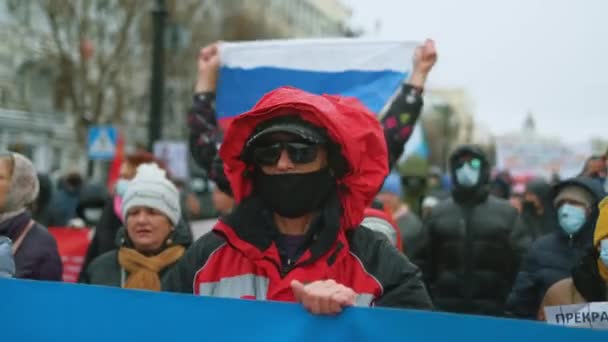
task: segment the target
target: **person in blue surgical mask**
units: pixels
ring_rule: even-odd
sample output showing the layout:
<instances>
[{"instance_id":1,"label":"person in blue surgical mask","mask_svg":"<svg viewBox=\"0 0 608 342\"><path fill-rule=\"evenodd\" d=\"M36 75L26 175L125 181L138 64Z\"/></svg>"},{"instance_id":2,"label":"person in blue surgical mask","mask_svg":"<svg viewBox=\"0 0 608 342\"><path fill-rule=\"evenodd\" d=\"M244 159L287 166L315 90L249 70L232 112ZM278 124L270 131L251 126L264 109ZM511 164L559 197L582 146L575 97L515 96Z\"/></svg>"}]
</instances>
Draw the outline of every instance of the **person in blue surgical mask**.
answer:
<instances>
[{"instance_id":1,"label":"person in blue surgical mask","mask_svg":"<svg viewBox=\"0 0 608 342\"><path fill-rule=\"evenodd\" d=\"M564 279L554 284L547 292L544 298L538 313L538 320L545 320L544 307L578 304L582 304L592 302L604 302L608 301L608 291L606 290L608 286L608 197L603 199L597 207L593 209L594 213L599 208L599 215L596 222L593 237L593 245L582 259L572 270L569 278Z\"/></svg>"},{"instance_id":2,"label":"person in blue surgical mask","mask_svg":"<svg viewBox=\"0 0 608 342\"><path fill-rule=\"evenodd\" d=\"M570 241L576 237L587 221L588 217L591 212L591 206L597 201L594 197L592 192L577 185L570 184L563 186L553 203L557 208L558 224Z\"/></svg>"},{"instance_id":3,"label":"person in blue surgical mask","mask_svg":"<svg viewBox=\"0 0 608 342\"><path fill-rule=\"evenodd\" d=\"M582 176L563 181L553 188L552 199L556 212L556 225L551 233L539 238L531 245L523 262L512 291L507 301L507 312L512 316L529 319L535 319L544 295L552 285L561 280L570 276L570 271L581 259L592 245L593 239L593 230L598 214L597 205L604 195L601 184L592 178Z\"/></svg>"},{"instance_id":4,"label":"person in blue surgical mask","mask_svg":"<svg viewBox=\"0 0 608 342\"><path fill-rule=\"evenodd\" d=\"M451 198L441 202L434 207L425 221L423 232L425 236L423 247L424 256L413 260L424 260L421 265L434 303L441 311L498 316L502 316L504 312L504 302L511 287L517 271L520 254L519 245L514 233L520 224L517 211L506 200L498 198L490 194L490 175L491 167L485 153L478 146L466 145L456 149L449 161L453 186Z\"/></svg>"}]
</instances>

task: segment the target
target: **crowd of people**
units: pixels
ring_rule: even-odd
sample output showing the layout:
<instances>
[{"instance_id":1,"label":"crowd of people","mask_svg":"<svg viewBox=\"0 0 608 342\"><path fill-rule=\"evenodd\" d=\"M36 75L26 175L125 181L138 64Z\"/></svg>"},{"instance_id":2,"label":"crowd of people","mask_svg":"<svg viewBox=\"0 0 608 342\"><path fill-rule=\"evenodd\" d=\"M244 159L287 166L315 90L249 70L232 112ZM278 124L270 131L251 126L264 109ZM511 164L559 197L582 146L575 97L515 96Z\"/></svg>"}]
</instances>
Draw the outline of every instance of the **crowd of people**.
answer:
<instances>
[{"instance_id":1,"label":"crowd of people","mask_svg":"<svg viewBox=\"0 0 608 342\"><path fill-rule=\"evenodd\" d=\"M265 95L252 109L234 119L225 132L221 131L214 107L220 60L217 43L201 49L192 108L188 113L189 140L191 155L213 182L211 201L219 217L212 230L194 241L189 223L192 212L200 211L171 180L164 164L143 150L127 156L111 193L84 182L78 174L69 174L59 182L56 195L48 195L49 179L37 174L30 160L15 152L0 153L0 277L61 280L61 262L56 243L44 226L66 225L77 216L96 229L79 279L80 283L233 298L298 302L313 314L336 314L349 306L382 306L544 320L543 307L606 300L608 277L608 201L606 197L607 155L591 157L579 176L565 180L533 178L522 193L516 193L508 173L495 173L485 150L475 145L457 146L449 158L449 168L443 172L416 155L399 162L422 110L424 85L438 57L433 40L427 40L415 50L412 73L378 116L353 98L313 94L291 87L278 88Z\"/></svg>"}]
</instances>

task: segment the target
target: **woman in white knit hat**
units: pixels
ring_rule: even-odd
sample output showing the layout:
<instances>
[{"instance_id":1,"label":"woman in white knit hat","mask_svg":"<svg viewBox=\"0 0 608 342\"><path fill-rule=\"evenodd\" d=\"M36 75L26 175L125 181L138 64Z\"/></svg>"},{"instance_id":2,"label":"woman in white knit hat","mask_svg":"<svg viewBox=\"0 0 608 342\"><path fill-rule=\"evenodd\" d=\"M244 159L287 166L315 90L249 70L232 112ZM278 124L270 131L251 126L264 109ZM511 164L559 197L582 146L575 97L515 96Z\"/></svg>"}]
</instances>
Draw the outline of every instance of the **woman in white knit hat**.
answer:
<instances>
[{"instance_id":1,"label":"woman in white knit hat","mask_svg":"<svg viewBox=\"0 0 608 342\"><path fill-rule=\"evenodd\" d=\"M155 164L144 164L138 167L136 176L130 183L123 197L122 214L125 227L118 232L117 239L118 249L105 253L94 260L87 268L81 278L81 282L93 284L160 291L160 279L166 271L182 257L186 248L191 242L191 236L188 228L181 220L181 210L178 190L166 177L165 172Z\"/></svg>"}]
</instances>

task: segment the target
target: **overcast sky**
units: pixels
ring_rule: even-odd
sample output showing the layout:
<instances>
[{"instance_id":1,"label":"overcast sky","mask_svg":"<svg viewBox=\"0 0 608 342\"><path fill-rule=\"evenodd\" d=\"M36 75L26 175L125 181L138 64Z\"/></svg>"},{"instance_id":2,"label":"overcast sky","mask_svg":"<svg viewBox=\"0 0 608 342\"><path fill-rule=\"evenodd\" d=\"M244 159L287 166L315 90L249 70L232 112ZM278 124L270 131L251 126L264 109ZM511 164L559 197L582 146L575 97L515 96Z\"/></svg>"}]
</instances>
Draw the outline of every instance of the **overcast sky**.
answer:
<instances>
[{"instance_id":1,"label":"overcast sky","mask_svg":"<svg viewBox=\"0 0 608 342\"><path fill-rule=\"evenodd\" d=\"M371 37L391 39L418 40L430 37L436 40L440 56L429 82L432 87L465 87L472 97L476 119L488 125L494 134L519 130L528 110L535 114L538 130L543 134L557 136L571 142L581 142L592 136L608 137L608 1L602 0L500 0L341 0L353 9L352 23L365 29ZM380 22L379 32L374 32L375 22Z\"/></svg>"}]
</instances>

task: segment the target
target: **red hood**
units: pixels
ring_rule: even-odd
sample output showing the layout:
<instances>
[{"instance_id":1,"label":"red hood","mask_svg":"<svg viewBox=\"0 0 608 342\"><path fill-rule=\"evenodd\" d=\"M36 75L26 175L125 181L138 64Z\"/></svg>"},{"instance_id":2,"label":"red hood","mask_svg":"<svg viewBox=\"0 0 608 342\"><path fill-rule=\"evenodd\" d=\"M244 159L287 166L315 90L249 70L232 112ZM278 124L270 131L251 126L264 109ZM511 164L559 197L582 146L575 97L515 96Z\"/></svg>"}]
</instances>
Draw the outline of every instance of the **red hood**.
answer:
<instances>
[{"instance_id":1,"label":"red hood","mask_svg":"<svg viewBox=\"0 0 608 342\"><path fill-rule=\"evenodd\" d=\"M357 99L338 96L323 95L319 96L289 87L282 87L267 94L249 111L235 118L225 133L225 140L220 149L220 155L225 164L225 172L230 182L237 203L250 194L252 190L252 180L245 176L248 166L239 158L246 142L258 124L272 118L297 112L305 120L325 129L332 140L342 146L342 154L349 164L350 170L344 177L338 180L339 196L344 212L342 219L342 227L353 228L359 225L363 218L365 208L370 205L388 173L388 154L383 131L377 118Z\"/></svg>"}]
</instances>

